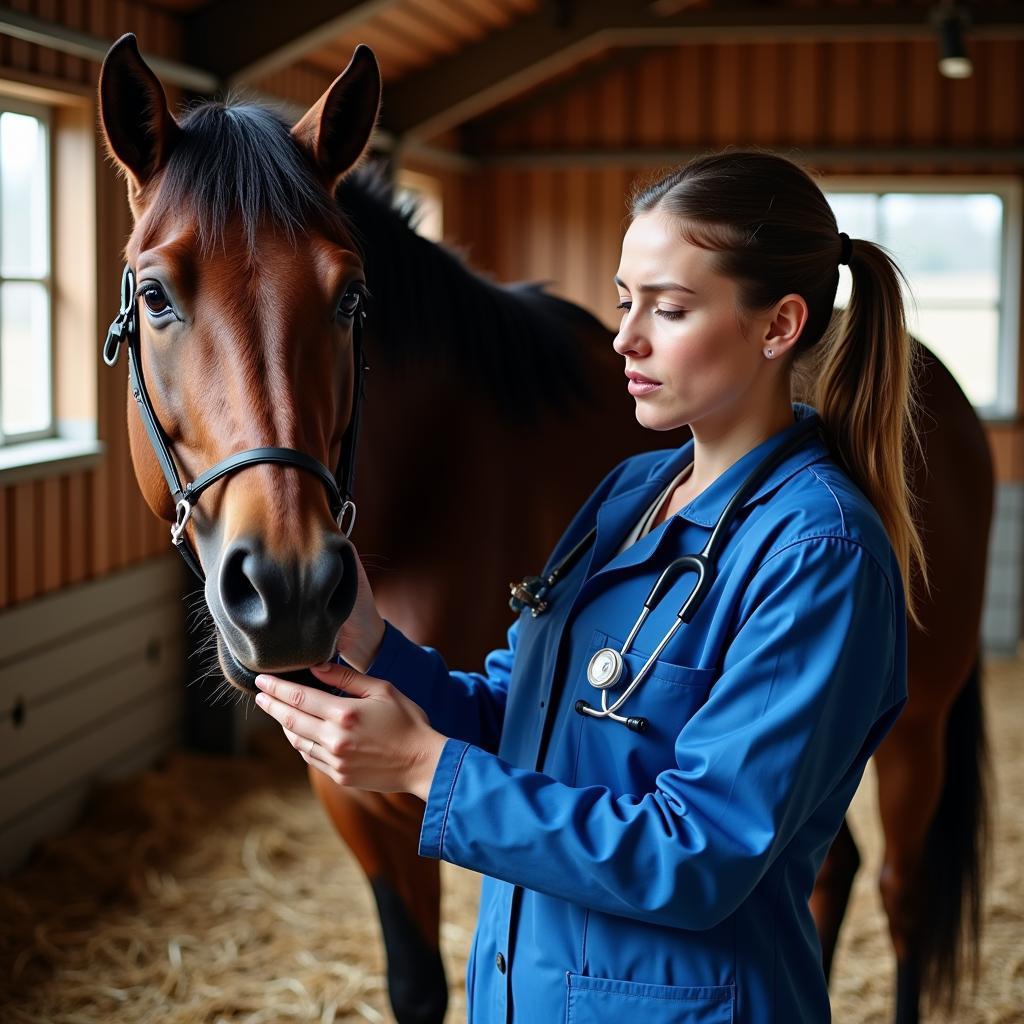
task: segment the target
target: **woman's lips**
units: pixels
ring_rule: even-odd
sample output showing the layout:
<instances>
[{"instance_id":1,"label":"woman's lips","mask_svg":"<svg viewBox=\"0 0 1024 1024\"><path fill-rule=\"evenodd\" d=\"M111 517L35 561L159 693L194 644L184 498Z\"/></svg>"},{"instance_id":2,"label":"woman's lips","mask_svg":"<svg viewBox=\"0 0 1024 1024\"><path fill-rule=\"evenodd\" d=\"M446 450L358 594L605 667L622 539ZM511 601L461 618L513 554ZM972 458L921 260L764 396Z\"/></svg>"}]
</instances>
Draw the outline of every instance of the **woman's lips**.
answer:
<instances>
[{"instance_id":1,"label":"woman's lips","mask_svg":"<svg viewBox=\"0 0 1024 1024\"><path fill-rule=\"evenodd\" d=\"M661 387L661 383L636 372L627 371L626 375L628 379L627 389L630 394L637 397L649 394Z\"/></svg>"}]
</instances>

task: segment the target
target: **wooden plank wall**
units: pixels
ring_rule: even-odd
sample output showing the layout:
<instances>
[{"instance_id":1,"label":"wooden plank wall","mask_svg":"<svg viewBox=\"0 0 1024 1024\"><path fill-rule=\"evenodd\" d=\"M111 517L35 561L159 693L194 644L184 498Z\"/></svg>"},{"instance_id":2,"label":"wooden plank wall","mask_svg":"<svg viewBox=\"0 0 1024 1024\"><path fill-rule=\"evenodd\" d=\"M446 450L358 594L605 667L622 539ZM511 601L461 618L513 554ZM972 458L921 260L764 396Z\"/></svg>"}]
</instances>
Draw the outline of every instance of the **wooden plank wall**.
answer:
<instances>
[{"instance_id":1,"label":"wooden plank wall","mask_svg":"<svg viewBox=\"0 0 1024 1024\"><path fill-rule=\"evenodd\" d=\"M616 152L754 143L785 147L941 146L950 148L1021 145L1024 130L1024 43L988 39L974 42L975 77L958 83L937 76L932 42L803 42L784 44L687 45L623 57L621 64L548 102L529 101L475 123L472 137L489 162L472 172L433 167L421 158L409 165L436 172L444 186L446 237L467 249L474 263L503 279L550 279L555 289L613 321L614 293L609 282L615 266L629 184L651 170L646 160L622 155L600 164L541 165L542 155L556 148ZM99 435L108 447L98 469L0 488L0 609L137 563L165 550L166 530L141 502L130 463L125 425L126 366L97 372ZM125 0L9 0L12 8L111 39L128 29L136 31L146 51L170 57L180 56L180 26L173 15ZM80 343L94 352L116 304L121 248L131 226L122 186L101 155L97 171L97 323L83 326ZM0 36L0 75L92 90L99 65ZM1024 433L1014 424L991 429L1002 478L1024 480ZM300 69L271 77L259 85L297 103L312 102L329 79ZM955 169L940 163L897 167L880 161L869 166L821 165L819 170L836 173L943 173ZM982 162L954 167L964 173L1020 172L1020 168ZM515 153L521 162L502 164L502 156Z\"/></svg>"},{"instance_id":2,"label":"wooden plank wall","mask_svg":"<svg viewBox=\"0 0 1024 1024\"><path fill-rule=\"evenodd\" d=\"M98 435L108 448L100 465L93 470L54 476L0 488L0 610L72 584L100 577L166 551L168 528L156 520L140 497L129 459L126 425L127 369L123 358L115 371L102 366L97 372ZM180 57L180 28L173 16L128 0L8 0L6 7L111 40L128 30L136 32L144 52L171 58ZM81 260L97 262L97 322L80 324L81 337L72 340L99 362L99 349L105 328L118 306L122 248L130 231L130 217L123 186L103 154L98 151L96 174L96 252L82 252ZM78 92L95 88L100 65L0 35L0 78ZM178 95L168 88L172 104Z\"/></svg>"},{"instance_id":3,"label":"wooden plank wall","mask_svg":"<svg viewBox=\"0 0 1024 1024\"><path fill-rule=\"evenodd\" d=\"M480 265L504 280L528 278L552 281L553 290L592 309L610 324L616 322L614 275L630 184L657 171L644 152L754 144L785 150L830 148L939 147L948 151L949 160L898 164L881 160L867 164L819 163L815 170L836 174L1022 174L1019 164L957 159L957 149L1022 146L1024 137L1024 42L1017 40L975 40L971 45L975 74L958 82L938 75L931 41L814 42L686 45L621 56L621 62L576 88L559 87L554 98L528 99L473 125L474 142L485 162L474 189L465 190L466 202L482 205L462 223L488 226L485 232L466 240ZM1001 480L1024 480L1024 433L1018 424L993 424L989 430ZM545 160L553 150L562 154L557 167ZM581 152L579 163L572 162L572 150Z\"/></svg>"},{"instance_id":4,"label":"wooden plank wall","mask_svg":"<svg viewBox=\"0 0 1024 1024\"><path fill-rule=\"evenodd\" d=\"M626 191L633 180L656 172L644 152L754 144L785 150L851 147L868 150L894 146L948 148L952 160L900 166L881 160L867 164L819 163L816 170L834 174L1021 173L1018 166L955 161L956 148L1021 145L1024 134L1024 42L985 40L974 43L975 76L959 82L940 77L935 66L935 45L929 42L800 42L784 44L722 44L688 45L651 51L637 60L624 53L621 66L578 89L562 90L551 102L530 104L522 117L513 109L484 121L475 130L486 163L480 197L502 223L489 233L488 264L503 277L540 276L555 279L564 294L606 312L613 299L610 274L602 274L617 247ZM582 272L573 254L600 249L600 281ZM544 157L554 149L566 156L560 167L544 166ZM576 166L571 161L572 150L588 153ZM592 162L595 152L609 157L598 167Z\"/></svg>"},{"instance_id":5,"label":"wooden plank wall","mask_svg":"<svg viewBox=\"0 0 1024 1024\"><path fill-rule=\"evenodd\" d=\"M170 552L139 566L23 604L0 616L0 875L17 865L38 838L71 825L92 782L139 769L179 743L184 701L182 678L185 640L181 594L184 569L178 556Z\"/></svg>"}]
</instances>

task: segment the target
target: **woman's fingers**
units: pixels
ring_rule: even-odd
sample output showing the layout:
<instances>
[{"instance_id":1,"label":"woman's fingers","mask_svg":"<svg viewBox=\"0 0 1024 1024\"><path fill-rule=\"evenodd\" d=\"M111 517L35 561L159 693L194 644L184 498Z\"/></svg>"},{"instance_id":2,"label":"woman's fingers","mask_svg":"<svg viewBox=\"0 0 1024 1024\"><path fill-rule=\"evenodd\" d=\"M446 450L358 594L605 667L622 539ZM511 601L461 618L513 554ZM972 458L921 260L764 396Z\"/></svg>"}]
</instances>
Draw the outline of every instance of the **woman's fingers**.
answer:
<instances>
[{"instance_id":1,"label":"woman's fingers","mask_svg":"<svg viewBox=\"0 0 1024 1024\"><path fill-rule=\"evenodd\" d=\"M337 698L310 686L304 686L283 680L271 675L260 674L256 676L255 683L260 690L281 702L321 719L329 719ZM340 669L342 666L333 666Z\"/></svg>"},{"instance_id":2,"label":"woman's fingers","mask_svg":"<svg viewBox=\"0 0 1024 1024\"><path fill-rule=\"evenodd\" d=\"M280 724L288 735L297 739L292 745L301 751L308 753L311 748L310 741L316 741L327 755L337 757L343 741L341 731L334 722L340 716L328 702L340 700L310 687L303 687L271 677L258 677L257 683L264 692L256 696L256 703Z\"/></svg>"},{"instance_id":3,"label":"woman's fingers","mask_svg":"<svg viewBox=\"0 0 1024 1024\"><path fill-rule=\"evenodd\" d=\"M312 666L310 670L318 678L341 690L352 697L380 697L390 688L390 684L383 680L360 674L345 666L334 663L329 663L322 665ZM327 698L335 700L338 698Z\"/></svg>"}]
</instances>

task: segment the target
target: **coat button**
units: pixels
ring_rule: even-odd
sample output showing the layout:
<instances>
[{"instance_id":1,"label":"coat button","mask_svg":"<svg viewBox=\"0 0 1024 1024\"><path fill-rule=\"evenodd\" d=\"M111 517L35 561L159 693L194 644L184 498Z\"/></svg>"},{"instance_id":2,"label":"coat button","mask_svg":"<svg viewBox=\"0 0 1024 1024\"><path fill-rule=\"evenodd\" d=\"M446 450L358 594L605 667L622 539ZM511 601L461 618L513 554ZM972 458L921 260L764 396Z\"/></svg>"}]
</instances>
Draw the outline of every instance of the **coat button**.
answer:
<instances>
[{"instance_id":1,"label":"coat button","mask_svg":"<svg viewBox=\"0 0 1024 1024\"><path fill-rule=\"evenodd\" d=\"M506 964L505 959L502 953L498 952L495 958L495 963L496 967L500 973L504 974L506 970Z\"/></svg>"}]
</instances>

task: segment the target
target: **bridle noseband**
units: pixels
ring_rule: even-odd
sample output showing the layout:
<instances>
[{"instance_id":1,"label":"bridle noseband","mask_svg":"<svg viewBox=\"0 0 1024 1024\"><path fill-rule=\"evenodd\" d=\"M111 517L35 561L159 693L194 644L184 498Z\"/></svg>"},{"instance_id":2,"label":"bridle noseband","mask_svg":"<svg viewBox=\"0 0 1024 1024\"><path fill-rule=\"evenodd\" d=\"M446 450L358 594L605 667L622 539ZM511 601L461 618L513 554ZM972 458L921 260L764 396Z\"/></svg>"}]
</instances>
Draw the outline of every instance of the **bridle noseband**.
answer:
<instances>
[{"instance_id":1,"label":"bridle noseband","mask_svg":"<svg viewBox=\"0 0 1024 1024\"><path fill-rule=\"evenodd\" d=\"M170 450L170 442L153 409L142 373L135 276L129 265L124 266L121 282L121 308L109 328L103 348L103 362L112 367L117 363L121 345L127 340L129 383L152 446L176 506L175 521L171 527L172 542L197 577L204 582L206 578L199 559L185 532L185 528L202 493L217 480L246 466L262 463L278 463L307 471L317 476L327 489L332 515L346 537L350 536L356 520L356 507L353 499L356 451L367 367L362 342L362 331L366 313L360 305L353 322L353 353L356 376L351 419L343 440L339 472L345 471L339 487L338 476L313 457L295 449L275 447L259 447L232 454L201 474L193 481L183 486Z\"/></svg>"}]
</instances>

